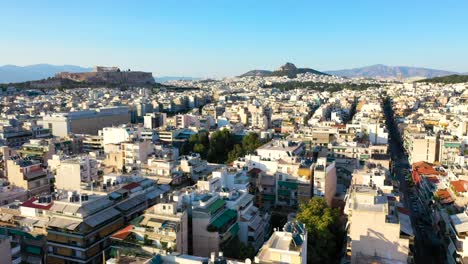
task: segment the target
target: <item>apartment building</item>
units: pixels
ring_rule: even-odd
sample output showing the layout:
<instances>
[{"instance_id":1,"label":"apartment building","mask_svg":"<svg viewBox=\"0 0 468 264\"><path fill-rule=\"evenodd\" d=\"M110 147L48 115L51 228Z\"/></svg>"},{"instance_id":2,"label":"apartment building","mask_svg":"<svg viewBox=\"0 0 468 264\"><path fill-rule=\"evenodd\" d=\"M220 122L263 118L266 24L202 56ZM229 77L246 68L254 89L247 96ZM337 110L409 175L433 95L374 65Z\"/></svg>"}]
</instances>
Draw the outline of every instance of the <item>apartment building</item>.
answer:
<instances>
[{"instance_id":1,"label":"apartment building","mask_svg":"<svg viewBox=\"0 0 468 264\"><path fill-rule=\"evenodd\" d=\"M182 254L188 254L189 241L188 237L190 232L188 224L188 216L187 211L183 211L176 202L161 202L146 210L142 216L134 220L131 224L115 233L111 236L112 244L112 249L118 251L119 254L124 255L152 256L155 254L168 254L175 252Z\"/></svg>"},{"instance_id":2,"label":"apartment building","mask_svg":"<svg viewBox=\"0 0 468 264\"><path fill-rule=\"evenodd\" d=\"M110 245L109 237L114 232L120 229L124 224L124 219L120 211L113 207L113 202L105 195L82 195L71 193L55 201L49 212L50 214L50 220L47 227L47 242L48 248L47 259L47 263L101 263Z\"/></svg>"},{"instance_id":3,"label":"apartment building","mask_svg":"<svg viewBox=\"0 0 468 264\"><path fill-rule=\"evenodd\" d=\"M54 136L65 137L70 134L98 134L98 131L104 127L130 123L130 112L128 106L120 106L116 107L106 107L90 110L75 111L67 113L56 113L43 116L42 120L37 122L44 127L50 129Z\"/></svg>"},{"instance_id":4,"label":"apartment building","mask_svg":"<svg viewBox=\"0 0 468 264\"><path fill-rule=\"evenodd\" d=\"M134 132L134 131L132 127L122 126L119 127L105 127L102 129L103 143L104 146L108 144L119 144L123 142L127 142L131 140L133 138Z\"/></svg>"},{"instance_id":5,"label":"apartment building","mask_svg":"<svg viewBox=\"0 0 468 264\"><path fill-rule=\"evenodd\" d=\"M49 159L56 153L55 145L51 142L44 140L32 139L27 143L23 144L21 148L17 151L22 158L26 158L28 157L40 161L38 162L43 162L46 164Z\"/></svg>"},{"instance_id":6,"label":"apartment building","mask_svg":"<svg viewBox=\"0 0 468 264\"><path fill-rule=\"evenodd\" d=\"M423 161L433 163L438 160L438 141L437 136L433 135L429 135L425 133L405 133L404 144L406 150L408 155L409 162L412 163Z\"/></svg>"},{"instance_id":7,"label":"apartment building","mask_svg":"<svg viewBox=\"0 0 468 264\"><path fill-rule=\"evenodd\" d=\"M227 207L238 212L238 219L239 231L238 236L240 241L245 244L251 245L256 251L262 246L269 231L269 225L270 215L267 213L261 213L259 209L253 205L253 200L254 196L244 191L239 191L232 188L230 192L221 194L226 202Z\"/></svg>"},{"instance_id":8,"label":"apartment building","mask_svg":"<svg viewBox=\"0 0 468 264\"><path fill-rule=\"evenodd\" d=\"M19 245L15 245L12 249L10 239L6 236L0 235L0 254L2 257L2 263L9 264L17 264L21 263L21 258L19 258L15 257L15 261L14 262L12 261L14 257L13 256L15 252L15 256L19 251Z\"/></svg>"},{"instance_id":9,"label":"apartment building","mask_svg":"<svg viewBox=\"0 0 468 264\"><path fill-rule=\"evenodd\" d=\"M460 164L463 159L462 151L463 147L462 141L453 136L441 135L439 139L438 160L441 165L446 166Z\"/></svg>"},{"instance_id":10,"label":"apartment building","mask_svg":"<svg viewBox=\"0 0 468 264\"><path fill-rule=\"evenodd\" d=\"M194 238L192 247L193 249L193 254L197 256L209 256L213 252L219 253L222 249L229 241L238 236L239 229L239 225L237 222L238 215L237 211L227 208L225 200L220 197L218 193L195 193L192 198L192 234Z\"/></svg>"},{"instance_id":11,"label":"apartment building","mask_svg":"<svg viewBox=\"0 0 468 264\"><path fill-rule=\"evenodd\" d=\"M257 254L254 260L255 263L283 263L300 264L307 263L307 232L303 224L294 220L286 223L282 231L276 230L274 232L269 239L261 248Z\"/></svg>"},{"instance_id":12,"label":"apartment building","mask_svg":"<svg viewBox=\"0 0 468 264\"><path fill-rule=\"evenodd\" d=\"M284 140L273 140L256 149L257 155L262 159L268 159L275 160L288 157L297 156L301 154L304 150L305 144L301 142L295 142Z\"/></svg>"},{"instance_id":13,"label":"apartment building","mask_svg":"<svg viewBox=\"0 0 468 264\"><path fill-rule=\"evenodd\" d=\"M144 127L148 129L154 129L165 126L166 122L166 117L167 117L166 113L161 113L157 112L159 113L147 113L144 117Z\"/></svg>"},{"instance_id":14,"label":"apartment building","mask_svg":"<svg viewBox=\"0 0 468 264\"><path fill-rule=\"evenodd\" d=\"M459 263L468 263L468 215L466 211L452 215L450 215L450 224L447 229L447 238L450 241L448 249L448 254L453 258L447 258L451 261Z\"/></svg>"},{"instance_id":15,"label":"apartment building","mask_svg":"<svg viewBox=\"0 0 468 264\"><path fill-rule=\"evenodd\" d=\"M202 159L198 153L194 153L190 155L182 156L180 159L180 170L187 175L187 176L195 181L197 181L202 173L207 170L208 166L207 161Z\"/></svg>"},{"instance_id":16,"label":"apartment building","mask_svg":"<svg viewBox=\"0 0 468 264\"><path fill-rule=\"evenodd\" d=\"M337 178L336 173L335 161L327 161L327 157L318 158L313 169L313 180L312 178L314 196L319 196L324 197L328 205L331 206L334 197L336 193Z\"/></svg>"},{"instance_id":17,"label":"apartment building","mask_svg":"<svg viewBox=\"0 0 468 264\"><path fill-rule=\"evenodd\" d=\"M7 160L7 174L8 180L12 186L20 187L29 192L29 195L33 196L41 194L50 192L50 183L46 171L39 162L18 158L14 160Z\"/></svg>"},{"instance_id":18,"label":"apartment building","mask_svg":"<svg viewBox=\"0 0 468 264\"><path fill-rule=\"evenodd\" d=\"M389 262L406 263L412 259L412 249L414 241L414 235L413 231L407 210L398 206L398 202L396 197L384 195L380 190L372 187L360 185L352 185L349 190L346 202L345 212L348 216L348 255L351 259L351 263Z\"/></svg>"},{"instance_id":19,"label":"apartment building","mask_svg":"<svg viewBox=\"0 0 468 264\"><path fill-rule=\"evenodd\" d=\"M58 189L70 191L75 191L80 189L82 183L88 183L92 181L97 180L98 176L98 163L96 159L88 155L77 156L73 157L67 157L56 155L55 154L49 162L49 168L55 175L55 187Z\"/></svg>"}]
</instances>

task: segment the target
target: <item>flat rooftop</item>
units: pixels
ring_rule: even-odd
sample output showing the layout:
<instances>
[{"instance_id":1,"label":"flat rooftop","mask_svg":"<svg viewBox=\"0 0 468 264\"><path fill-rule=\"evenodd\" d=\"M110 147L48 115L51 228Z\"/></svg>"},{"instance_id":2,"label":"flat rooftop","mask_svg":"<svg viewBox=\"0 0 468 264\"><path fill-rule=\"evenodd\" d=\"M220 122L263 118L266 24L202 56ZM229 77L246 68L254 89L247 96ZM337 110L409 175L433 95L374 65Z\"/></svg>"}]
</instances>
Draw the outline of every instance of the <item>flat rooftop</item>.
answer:
<instances>
[{"instance_id":1,"label":"flat rooftop","mask_svg":"<svg viewBox=\"0 0 468 264\"><path fill-rule=\"evenodd\" d=\"M272 248L282 250L289 250L292 238L291 234L286 232L275 232L272 237L271 249Z\"/></svg>"}]
</instances>

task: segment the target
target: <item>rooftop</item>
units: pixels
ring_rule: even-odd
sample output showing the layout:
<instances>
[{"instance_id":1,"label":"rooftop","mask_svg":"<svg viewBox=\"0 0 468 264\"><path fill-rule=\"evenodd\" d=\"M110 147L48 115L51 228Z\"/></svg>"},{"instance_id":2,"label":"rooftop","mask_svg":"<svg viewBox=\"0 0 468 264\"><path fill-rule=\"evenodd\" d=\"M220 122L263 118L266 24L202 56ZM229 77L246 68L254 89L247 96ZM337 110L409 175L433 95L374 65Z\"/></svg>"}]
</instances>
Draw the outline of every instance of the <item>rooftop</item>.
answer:
<instances>
[{"instance_id":1,"label":"rooftop","mask_svg":"<svg viewBox=\"0 0 468 264\"><path fill-rule=\"evenodd\" d=\"M459 233L463 233L468 232L468 216L466 212L463 212L463 213L452 215L450 216L452 223L454 226L458 234Z\"/></svg>"}]
</instances>

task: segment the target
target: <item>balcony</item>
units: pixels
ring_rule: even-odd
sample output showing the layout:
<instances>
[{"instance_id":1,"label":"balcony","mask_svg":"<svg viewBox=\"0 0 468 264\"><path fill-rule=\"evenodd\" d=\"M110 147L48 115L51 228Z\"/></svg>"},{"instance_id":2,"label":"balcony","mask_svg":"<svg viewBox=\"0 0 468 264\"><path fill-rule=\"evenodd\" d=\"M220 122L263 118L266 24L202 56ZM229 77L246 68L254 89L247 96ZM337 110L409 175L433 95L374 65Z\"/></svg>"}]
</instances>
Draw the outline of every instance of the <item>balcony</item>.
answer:
<instances>
[{"instance_id":1,"label":"balcony","mask_svg":"<svg viewBox=\"0 0 468 264\"><path fill-rule=\"evenodd\" d=\"M11 255L14 256L20 252L21 248L19 244L13 243L11 245Z\"/></svg>"},{"instance_id":2,"label":"balcony","mask_svg":"<svg viewBox=\"0 0 468 264\"><path fill-rule=\"evenodd\" d=\"M12 262L10 263L14 264L18 264L22 263L22 259L20 255L16 256L17 257L13 256L12 258Z\"/></svg>"}]
</instances>

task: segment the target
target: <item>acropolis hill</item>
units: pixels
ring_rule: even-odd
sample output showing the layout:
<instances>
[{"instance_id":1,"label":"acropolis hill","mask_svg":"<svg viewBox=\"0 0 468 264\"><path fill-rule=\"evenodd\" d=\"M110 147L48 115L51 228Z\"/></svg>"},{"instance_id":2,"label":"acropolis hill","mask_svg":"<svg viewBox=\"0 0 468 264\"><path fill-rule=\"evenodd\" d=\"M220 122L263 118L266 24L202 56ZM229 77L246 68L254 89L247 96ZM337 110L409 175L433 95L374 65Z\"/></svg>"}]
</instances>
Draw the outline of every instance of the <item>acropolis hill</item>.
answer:
<instances>
[{"instance_id":1,"label":"acropolis hill","mask_svg":"<svg viewBox=\"0 0 468 264\"><path fill-rule=\"evenodd\" d=\"M56 78L62 79L66 79L71 80L77 82L85 82L89 84L100 84L113 85L117 84L134 85L141 85L154 84L155 82L152 73L148 72L136 71L122 71L117 67L110 67L96 66L92 72L77 73L63 72L56 74Z\"/></svg>"}]
</instances>

